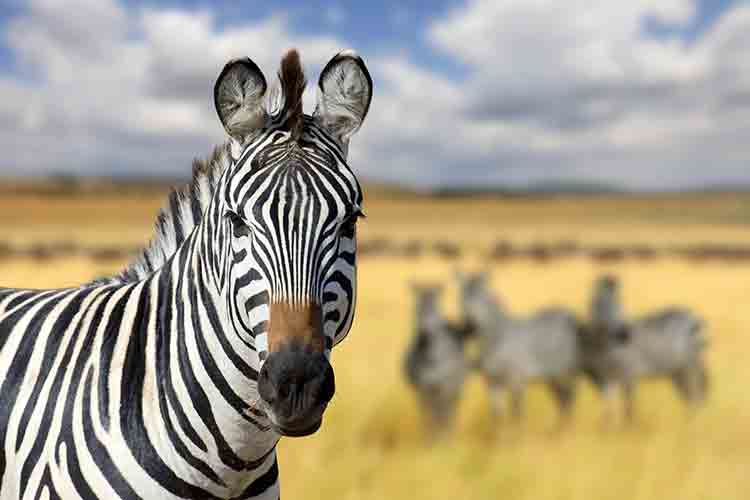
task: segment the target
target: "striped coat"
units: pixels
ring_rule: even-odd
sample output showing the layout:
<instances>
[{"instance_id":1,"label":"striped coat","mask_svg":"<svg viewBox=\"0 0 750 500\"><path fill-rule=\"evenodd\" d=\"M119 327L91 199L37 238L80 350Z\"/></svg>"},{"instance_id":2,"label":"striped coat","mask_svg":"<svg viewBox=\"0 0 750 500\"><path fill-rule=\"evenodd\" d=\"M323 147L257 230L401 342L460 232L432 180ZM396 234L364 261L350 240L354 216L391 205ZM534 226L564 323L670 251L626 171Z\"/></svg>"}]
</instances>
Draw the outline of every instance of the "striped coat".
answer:
<instances>
[{"instance_id":1,"label":"striped coat","mask_svg":"<svg viewBox=\"0 0 750 500\"><path fill-rule=\"evenodd\" d=\"M232 60L220 75L215 88L216 108L230 139L226 147L218 148L208 162L196 162L191 185L172 193L157 222L157 235L141 255L119 275L67 290L0 289L0 499L77 498L171 499L178 498L277 498L279 494L275 445L282 436L302 436L317 431L334 390L333 370L329 362L332 347L346 336L353 321L356 285L356 219L361 216L362 192L345 159L350 136L360 127L371 101L371 81L362 60L349 50L338 54L323 70L318 86L318 106L313 116L302 115L301 99L305 84L297 51L290 51L282 61L278 88L271 93L259 68L248 59Z\"/></svg>"},{"instance_id":2,"label":"striped coat","mask_svg":"<svg viewBox=\"0 0 750 500\"><path fill-rule=\"evenodd\" d=\"M566 419L570 416L576 395L576 378L581 367L578 339L578 322L574 314L565 308L553 307L545 309L527 317L511 317L489 287L489 273L481 272L473 275L459 275L460 301L466 323L473 325L479 340L479 354L476 366L488 384L494 412L500 416L504 411L506 388L510 398L512 416L517 420L522 416L524 395L527 384L534 382L542 382L547 385L555 398L562 418Z\"/></svg>"},{"instance_id":3,"label":"striped coat","mask_svg":"<svg viewBox=\"0 0 750 500\"><path fill-rule=\"evenodd\" d=\"M680 396L689 404L696 405L707 397L709 377L704 358L706 344L705 321L689 308L673 306L649 314L639 318L626 318L622 304L620 280L614 276L605 275L596 280L590 306L591 324L585 331L582 344L586 369L593 377L606 399L612 401L615 389L621 388L625 402L625 415L628 420L635 418L635 390L641 379L669 378ZM607 418L612 418L613 409L609 408Z\"/></svg>"},{"instance_id":4,"label":"striped coat","mask_svg":"<svg viewBox=\"0 0 750 500\"><path fill-rule=\"evenodd\" d=\"M469 364L466 359L464 350L466 337L464 329L448 321L441 312L439 302L442 288L432 285L415 285L411 286L415 297L415 323L414 335L404 357L403 367L407 380L414 390L428 420L430 434L440 434L449 430L453 423L466 376L469 370Z\"/></svg>"}]
</instances>

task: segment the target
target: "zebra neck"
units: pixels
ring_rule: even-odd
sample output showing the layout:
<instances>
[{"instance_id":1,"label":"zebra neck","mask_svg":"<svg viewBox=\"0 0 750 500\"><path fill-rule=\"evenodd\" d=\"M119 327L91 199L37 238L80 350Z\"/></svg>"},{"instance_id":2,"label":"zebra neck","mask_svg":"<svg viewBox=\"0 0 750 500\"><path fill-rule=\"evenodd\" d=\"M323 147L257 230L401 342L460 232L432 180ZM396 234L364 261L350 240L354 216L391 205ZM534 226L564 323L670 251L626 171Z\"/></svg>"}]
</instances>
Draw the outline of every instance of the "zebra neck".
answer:
<instances>
[{"instance_id":1,"label":"zebra neck","mask_svg":"<svg viewBox=\"0 0 750 500\"><path fill-rule=\"evenodd\" d=\"M154 368L157 380L161 381L154 394L154 406L160 409L161 417L152 421L154 426L164 426L164 421L171 418L177 434L182 433L185 446L193 455L189 461L203 463L204 474L228 485L242 484L257 471L266 470L275 459L274 448L280 437L270 429L264 413L257 409L257 355L251 346L233 332L227 319L226 304L214 279L208 258L204 255L203 234L199 225L165 267L146 282L155 307L154 331L156 351ZM164 435L166 428L154 429L157 434Z\"/></svg>"},{"instance_id":2,"label":"zebra neck","mask_svg":"<svg viewBox=\"0 0 750 500\"><path fill-rule=\"evenodd\" d=\"M439 311L433 310L427 311L422 311L418 313L418 323L421 328L427 331L432 331L441 329L445 327L446 323L445 319L442 316Z\"/></svg>"}]
</instances>

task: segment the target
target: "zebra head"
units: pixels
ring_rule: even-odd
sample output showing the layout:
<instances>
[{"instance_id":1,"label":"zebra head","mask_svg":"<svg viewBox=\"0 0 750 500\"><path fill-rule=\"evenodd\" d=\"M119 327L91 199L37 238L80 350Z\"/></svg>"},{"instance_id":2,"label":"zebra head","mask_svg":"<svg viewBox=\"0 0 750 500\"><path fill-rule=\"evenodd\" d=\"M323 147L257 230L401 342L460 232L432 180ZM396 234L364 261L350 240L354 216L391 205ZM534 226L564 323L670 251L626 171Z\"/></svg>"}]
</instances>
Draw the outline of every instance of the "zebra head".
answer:
<instances>
[{"instance_id":1,"label":"zebra head","mask_svg":"<svg viewBox=\"0 0 750 500\"><path fill-rule=\"evenodd\" d=\"M440 299L444 288L438 284L431 284L411 283L411 288L415 298L416 314L417 320L421 322L425 321L429 322L433 317L441 318L440 307Z\"/></svg>"},{"instance_id":2,"label":"zebra head","mask_svg":"<svg viewBox=\"0 0 750 500\"><path fill-rule=\"evenodd\" d=\"M361 187L346 161L350 137L359 129L369 109L373 84L364 63L352 50L339 53L322 70L317 89L317 105L311 117L302 112L302 96L306 83L297 51L291 50L283 57L277 86L269 92L260 68L249 59L229 61L219 76L213 93L219 118L230 136L232 162L223 181L224 222L229 243L222 280L230 321L235 332L253 346L258 356L258 389L260 403L275 430L282 435L299 436L314 433L321 425L323 413L335 390L334 373L329 361L331 348L346 336L353 322L356 297L356 221L363 216Z\"/></svg>"},{"instance_id":3,"label":"zebra head","mask_svg":"<svg viewBox=\"0 0 750 500\"><path fill-rule=\"evenodd\" d=\"M498 321L504 317L504 312L501 304L490 289L491 273L486 270L472 274L456 273L459 289L459 300L464 322L469 330L483 331L494 327Z\"/></svg>"},{"instance_id":4,"label":"zebra head","mask_svg":"<svg viewBox=\"0 0 750 500\"><path fill-rule=\"evenodd\" d=\"M615 275L605 274L596 279L594 286L594 291L591 299L590 308L591 319L595 331L616 329L620 324L624 322L624 315L620 298L620 292L621 288L620 281Z\"/></svg>"}]
</instances>

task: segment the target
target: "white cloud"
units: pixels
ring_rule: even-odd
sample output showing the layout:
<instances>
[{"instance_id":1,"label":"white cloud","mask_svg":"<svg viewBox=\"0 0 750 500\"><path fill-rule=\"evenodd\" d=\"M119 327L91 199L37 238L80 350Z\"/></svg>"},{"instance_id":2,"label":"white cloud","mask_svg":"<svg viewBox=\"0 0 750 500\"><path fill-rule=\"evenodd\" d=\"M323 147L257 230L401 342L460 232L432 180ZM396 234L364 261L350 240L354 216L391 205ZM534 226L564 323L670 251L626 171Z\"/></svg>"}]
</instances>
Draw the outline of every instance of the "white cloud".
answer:
<instances>
[{"instance_id":1,"label":"white cloud","mask_svg":"<svg viewBox=\"0 0 750 500\"><path fill-rule=\"evenodd\" d=\"M694 0L600 0L473 0L436 20L424 35L426 43L468 71L453 75L420 64L412 52L365 55L375 81L375 95L370 117L352 146L352 163L367 177L421 184L525 182L574 177L625 182L635 186L658 187L749 179L747 137L750 132L750 60L744 55L750 45L750 5L736 5L693 44L677 38L652 38L642 30L648 15L669 26L688 26L696 14ZM140 173L187 174L191 157L207 154L211 144L224 138L212 106L211 87L222 65L232 57L250 55L271 79L283 50L297 45L311 75L338 50L351 44L335 37L295 35L285 14L274 14L259 21L219 28L211 13L169 9L128 10L115 0L31 0L22 16L11 21L6 36L21 75L0 75L0 143L13 174L65 170L81 173ZM343 11L335 8L323 13L328 23L337 24ZM313 84L305 108L312 109Z\"/></svg>"},{"instance_id":2,"label":"white cloud","mask_svg":"<svg viewBox=\"0 0 750 500\"><path fill-rule=\"evenodd\" d=\"M672 186L706 180L706 170L713 169L715 182L721 180L722 168L735 173L740 163L746 163L750 152L741 142L733 146L733 154L727 155L725 137L740 129L747 130L750 107L750 66L743 54L750 43L750 6L736 6L709 32L691 46L679 39L653 39L643 32L644 19L650 15L669 25L686 26L696 14L694 2L687 0L618 2L578 0L561 2L550 0L477 0L455 10L432 26L427 35L431 44L470 67L470 76L460 89L467 97L462 116L466 134L474 123L483 121L485 129L501 131L496 145L501 149L508 144L506 137L518 133L531 153L556 153L563 167L559 173L552 164L541 175L576 175L604 177L643 186ZM529 165L529 176L539 176L538 165ZM631 164L637 161L646 166L645 171ZM675 177L660 177L659 172L668 172ZM724 111L729 101L732 112Z\"/></svg>"},{"instance_id":3,"label":"white cloud","mask_svg":"<svg viewBox=\"0 0 750 500\"><path fill-rule=\"evenodd\" d=\"M30 174L64 170L80 173L127 175L158 172L164 175L188 174L192 157L209 154L212 143L223 140L223 133L213 110L212 85L224 63L234 57L251 55L270 80L275 77L278 61L285 49L295 46L301 47L304 60L321 66L342 47L343 43L331 37L296 36L290 33L284 16L274 16L250 25L219 30L213 16L208 13L165 10L126 11L116 0L76 0L72 7L69 0L31 0L26 13L10 22L7 38L24 78L5 76L0 81L0 146L10 153L12 170L8 174Z\"/></svg>"}]
</instances>

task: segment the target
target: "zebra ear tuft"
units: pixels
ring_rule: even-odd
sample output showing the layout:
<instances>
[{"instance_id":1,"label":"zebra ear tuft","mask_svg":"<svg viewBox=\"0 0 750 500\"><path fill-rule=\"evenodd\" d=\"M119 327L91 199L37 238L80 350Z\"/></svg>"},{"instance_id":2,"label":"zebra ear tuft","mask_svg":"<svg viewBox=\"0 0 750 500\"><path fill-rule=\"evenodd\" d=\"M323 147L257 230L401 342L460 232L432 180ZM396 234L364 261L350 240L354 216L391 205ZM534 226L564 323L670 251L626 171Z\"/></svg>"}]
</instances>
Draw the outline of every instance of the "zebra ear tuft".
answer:
<instances>
[{"instance_id":1,"label":"zebra ear tuft","mask_svg":"<svg viewBox=\"0 0 750 500\"><path fill-rule=\"evenodd\" d=\"M214 88L214 102L220 121L229 135L239 142L243 142L247 136L265 125L266 117L266 111L263 105L267 86L266 79L257 65L250 58L240 58L229 61L225 66L217 79Z\"/></svg>"},{"instance_id":2,"label":"zebra ear tuft","mask_svg":"<svg viewBox=\"0 0 750 500\"><path fill-rule=\"evenodd\" d=\"M368 112L372 97L372 79L362 59L353 50L345 50L333 57L324 68L321 74L318 85L317 105L314 114L314 118L333 135L345 145L351 136L360 128Z\"/></svg>"}]
</instances>

